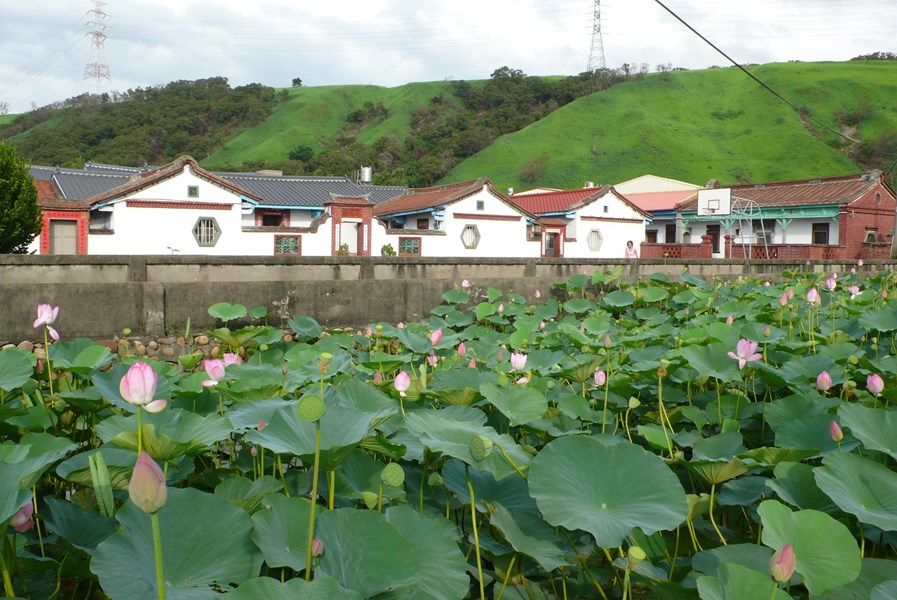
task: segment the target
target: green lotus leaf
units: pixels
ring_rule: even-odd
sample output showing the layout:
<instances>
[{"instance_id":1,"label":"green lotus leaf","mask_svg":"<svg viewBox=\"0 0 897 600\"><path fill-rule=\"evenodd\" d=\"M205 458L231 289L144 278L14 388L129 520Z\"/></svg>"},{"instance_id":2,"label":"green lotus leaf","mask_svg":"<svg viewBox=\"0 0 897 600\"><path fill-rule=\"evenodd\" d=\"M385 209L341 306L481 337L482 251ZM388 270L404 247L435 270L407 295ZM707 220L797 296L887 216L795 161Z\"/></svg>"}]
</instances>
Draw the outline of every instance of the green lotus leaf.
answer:
<instances>
[{"instance_id":1,"label":"green lotus leaf","mask_svg":"<svg viewBox=\"0 0 897 600\"><path fill-rule=\"evenodd\" d=\"M666 289L656 286L650 286L640 291L640 299L649 303L655 303L666 299L669 297L669 293Z\"/></svg>"},{"instance_id":2,"label":"green lotus leaf","mask_svg":"<svg viewBox=\"0 0 897 600\"><path fill-rule=\"evenodd\" d=\"M859 324L869 331L888 332L897 330L897 314L891 306L863 313L859 318Z\"/></svg>"},{"instance_id":3,"label":"green lotus leaf","mask_svg":"<svg viewBox=\"0 0 897 600\"><path fill-rule=\"evenodd\" d=\"M892 600L897 597L897 580L892 580L880 584L873 588L870 598L870 600Z\"/></svg>"},{"instance_id":4,"label":"green lotus leaf","mask_svg":"<svg viewBox=\"0 0 897 600\"><path fill-rule=\"evenodd\" d=\"M254 480L243 477L231 477L223 481L215 487L214 493L236 506L251 514L258 510L266 496L283 490L283 483L271 475L266 475Z\"/></svg>"},{"instance_id":5,"label":"green lotus leaf","mask_svg":"<svg viewBox=\"0 0 897 600\"><path fill-rule=\"evenodd\" d=\"M404 489L400 486L392 486L385 484L381 487L381 478L384 468L383 463L379 462L371 455L359 449L355 449L336 467L334 476L335 484L334 488L336 497L352 500L362 500L364 492L379 493L386 500L404 501L405 497Z\"/></svg>"},{"instance_id":6,"label":"green lotus leaf","mask_svg":"<svg viewBox=\"0 0 897 600\"><path fill-rule=\"evenodd\" d=\"M873 558L863 558L860 574L854 581L847 585L816 597L814 600L865 600L871 598L874 588L883 583L893 580L895 573L895 561ZM893 596L888 599L892 600Z\"/></svg>"},{"instance_id":7,"label":"green lotus leaf","mask_svg":"<svg viewBox=\"0 0 897 600\"><path fill-rule=\"evenodd\" d=\"M605 295L603 301L608 306L616 308L629 306L633 303L635 299L633 294L630 292L622 290L616 290Z\"/></svg>"},{"instance_id":8,"label":"green lotus leaf","mask_svg":"<svg viewBox=\"0 0 897 600\"><path fill-rule=\"evenodd\" d=\"M595 309L592 301L582 298L575 298L568 301L563 304L563 308L567 313L576 314L588 312Z\"/></svg>"},{"instance_id":9,"label":"green lotus leaf","mask_svg":"<svg viewBox=\"0 0 897 600\"><path fill-rule=\"evenodd\" d=\"M512 426L528 424L543 417L548 408L548 402L544 394L534 388L519 386L502 386L486 383L481 385L479 390L486 400L501 411L509 420Z\"/></svg>"},{"instance_id":10,"label":"green lotus leaf","mask_svg":"<svg viewBox=\"0 0 897 600\"><path fill-rule=\"evenodd\" d=\"M741 565L732 563L720 565L718 577L707 576L698 578L697 583L699 595L702 600L756 600L760 598L772 600L791 600L791 596L783 590L774 588L774 583L768 575ZM769 590L768 594L765 589Z\"/></svg>"},{"instance_id":11,"label":"green lotus leaf","mask_svg":"<svg viewBox=\"0 0 897 600\"><path fill-rule=\"evenodd\" d=\"M723 382L737 381L741 379L741 372L738 368L738 362L728 357L727 353L735 350L736 347L719 342L714 343L688 346L681 351L682 356L686 363L700 375L716 378Z\"/></svg>"},{"instance_id":12,"label":"green lotus leaf","mask_svg":"<svg viewBox=\"0 0 897 600\"><path fill-rule=\"evenodd\" d=\"M111 486L115 490L126 490L138 456L133 449L127 449L108 444L105 444L98 448L79 453L58 464L56 471L58 476L68 481L89 487L93 486L89 465L89 456L100 452L109 472Z\"/></svg>"},{"instance_id":13,"label":"green lotus leaf","mask_svg":"<svg viewBox=\"0 0 897 600\"><path fill-rule=\"evenodd\" d=\"M317 516L315 534L323 542L324 550L317 572L334 577L344 587L356 591L367 597L396 588L414 586L419 583L422 570L421 557L416 555L414 545L394 526L387 521L384 515L375 511L340 508Z\"/></svg>"},{"instance_id":14,"label":"green lotus leaf","mask_svg":"<svg viewBox=\"0 0 897 600\"><path fill-rule=\"evenodd\" d=\"M752 543L744 543L740 544L731 544L699 552L692 557L692 567L696 572L711 576L718 576L719 568L725 564L736 564L762 573L767 570L773 553L770 548Z\"/></svg>"},{"instance_id":15,"label":"green lotus leaf","mask_svg":"<svg viewBox=\"0 0 897 600\"><path fill-rule=\"evenodd\" d=\"M838 444L831 437L829 430L832 419L832 415L822 414L806 415L788 422L775 429L775 445L782 448L793 448L803 450L816 450L813 456L817 456L839 451ZM856 442L851 443L842 440L841 448L846 451L855 446Z\"/></svg>"},{"instance_id":16,"label":"green lotus leaf","mask_svg":"<svg viewBox=\"0 0 897 600\"><path fill-rule=\"evenodd\" d=\"M414 554L420 563L420 572L415 583L408 587L412 590L414 598L432 598L438 600L458 600L467 597L470 585L465 558L457 543L454 524L442 519L428 517L407 506L393 506L386 510L385 515L387 521L412 544Z\"/></svg>"},{"instance_id":17,"label":"green lotus leaf","mask_svg":"<svg viewBox=\"0 0 897 600\"><path fill-rule=\"evenodd\" d=\"M546 521L553 525L585 530L592 534L600 546L607 548L618 547L633 528L639 527L647 534L675 528L686 519L688 509L684 489L673 472L656 456L637 446L626 444L606 446L594 439L581 436L571 436L557 439L547 444L533 460L528 479L531 494L541 510Z\"/></svg>"},{"instance_id":18,"label":"green lotus leaf","mask_svg":"<svg viewBox=\"0 0 897 600\"><path fill-rule=\"evenodd\" d=\"M113 518L100 515L99 513L87 510L71 503L57 498L47 497L45 501L47 505L48 511L44 518L48 529L65 539L76 548L92 553L100 543L116 532L120 526Z\"/></svg>"},{"instance_id":19,"label":"green lotus leaf","mask_svg":"<svg viewBox=\"0 0 897 600\"><path fill-rule=\"evenodd\" d=\"M802 461L818 454L815 449L808 450L804 449L771 447L760 447L741 453L736 457L748 462L752 462L760 465L773 467L784 462L797 462Z\"/></svg>"},{"instance_id":20,"label":"green lotus leaf","mask_svg":"<svg viewBox=\"0 0 897 600\"><path fill-rule=\"evenodd\" d=\"M208 315L219 319L226 324L229 321L246 317L247 313L247 310L245 306L241 304L232 304L225 302L220 302L213 305L208 308Z\"/></svg>"},{"instance_id":21,"label":"green lotus leaf","mask_svg":"<svg viewBox=\"0 0 897 600\"><path fill-rule=\"evenodd\" d=\"M824 461L824 466L817 468L814 473L817 485L826 494L844 511L856 516L861 522L871 524L885 531L897 531L897 473L886 466L856 454L832 453Z\"/></svg>"},{"instance_id":22,"label":"green lotus leaf","mask_svg":"<svg viewBox=\"0 0 897 600\"><path fill-rule=\"evenodd\" d=\"M26 489L31 488L51 465L76 448L76 445L67 439L40 432L42 433L29 433L22 436L17 444L10 441L0 444L0 479L3 483L3 487ZM8 516L0 518L0 522L4 521Z\"/></svg>"},{"instance_id":23,"label":"green lotus leaf","mask_svg":"<svg viewBox=\"0 0 897 600\"><path fill-rule=\"evenodd\" d=\"M53 367L57 369L65 369L83 375L89 374L96 370L106 366L111 362L113 358L111 350L105 346L97 343L93 343L80 350L74 357L70 357L61 352L58 359L53 360Z\"/></svg>"},{"instance_id":24,"label":"green lotus leaf","mask_svg":"<svg viewBox=\"0 0 897 600\"><path fill-rule=\"evenodd\" d=\"M302 315L298 315L287 321L288 326L298 335L301 340L306 341L319 338L324 331L317 321L311 317Z\"/></svg>"},{"instance_id":25,"label":"green lotus leaf","mask_svg":"<svg viewBox=\"0 0 897 600\"><path fill-rule=\"evenodd\" d=\"M806 464L790 462L778 463L774 469L775 479L768 480L766 485L774 491L783 500L796 508L805 509L812 509L828 513L835 513L839 509L824 492L818 488L814 475L814 468Z\"/></svg>"},{"instance_id":26,"label":"green lotus leaf","mask_svg":"<svg viewBox=\"0 0 897 600\"><path fill-rule=\"evenodd\" d=\"M865 448L884 452L897 459L897 412L882 408L870 408L855 403L842 405L838 410L838 414L841 418L841 425L849 429L852 434L861 441Z\"/></svg>"},{"instance_id":27,"label":"green lotus leaf","mask_svg":"<svg viewBox=\"0 0 897 600\"><path fill-rule=\"evenodd\" d=\"M305 600L363 600L363 596L357 592L343 588L334 578L317 574L314 580L308 582L300 578L292 579L282 583L278 580L267 577L260 577L243 582L237 589L228 593L230 600L294 600L298 598Z\"/></svg>"},{"instance_id":28,"label":"green lotus leaf","mask_svg":"<svg viewBox=\"0 0 897 600\"><path fill-rule=\"evenodd\" d=\"M252 539L261 551L267 564L272 567L288 567L298 572L304 571L306 566L309 520L311 503L308 498L299 498L287 497L281 494L271 494L261 500L262 508L252 515L253 528Z\"/></svg>"},{"instance_id":29,"label":"green lotus leaf","mask_svg":"<svg viewBox=\"0 0 897 600\"><path fill-rule=\"evenodd\" d=\"M421 443L432 451L442 453L456 458L477 469L489 471L498 480L516 473L506 456L522 470L527 468L532 459L531 455L518 446L512 437L505 434L498 434L493 428L454 418L445 410L409 412L405 417L405 426L410 433L419 439ZM471 449L471 440L478 435L482 435L490 439L496 447L484 460L477 460L473 455Z\"/></svg>"},{"instance_id":30,"label":"green lotus leaf","mask_svg":"<svg viewBox=\"0 0 897 600\"><path fill-rule=\"evenodd\" d=\"M225 499L190 488L169 488L167 504L157 514L160 523L167 598L174 600L218 597L213 585L237 584L257 576L262 564L262 555L251 539L252 521L244 511L229 504ZM128 501L115 516L124 529L100 543L93 555L90 568L99 579L104 592L113 600L125 600L156 597L156 576L150 516Z\"/></svg>"},{"instance_id":31,"label":"green lotus leaf","mask_svg":"<svg viewBox=\"0 0 897 600\"><path fill-rule=\"evenodd\" d=\"M538 515L528 512L510 510L499 503L489 503L490 524L499 530L508 542L516 551L533 559L549 572L569 564L566 555L570 548L562 537Z\"/></svg>"},{"instance_id":32,"label":"green lotus leaf","mask_svg":"<svg viewBox=\"0 0 897 600\"><path fill-rule=\"evenodd\" d=\"M26 352L14 347L0 351L0 390L8 392L21 387L31 378L36 362L35 356L31 353Z\"/></svg>"},{"instance_id":33,"label":"green lotus leaf","mask_svg":"<svg viewBox=\"0 0 897 600\"><path fill-rule=\"evenodd\" d=\"M788 543L792 544L796 560L796 572L802 576L805 585L812 595L822 594L852 582L860 574L861 558L856 541L847 527L827 514L813 510L802 510L794 513L786 506L775 500L765 500L758 508L762 525L762 543L778 551Z\"/></svg>"},{"instance_id":34,"label":"green lotus leaf","mask_svg":"<svg viewBox=\"0 0 897 600\"><path fill-rule=\"evenodd\" d=\"M202 416L180 409L166 409L159 413L146 413L142 414L143 446L147 453L159 460L172 460L182 455L195 456L205 451L216 443L228 438L233 430L229 420L216 414ZM137 450L137 415L133 414L128 416L113 416L96 425L96 434L106 443L112 443L127 449Z\"/></svg>"}]
</instances>

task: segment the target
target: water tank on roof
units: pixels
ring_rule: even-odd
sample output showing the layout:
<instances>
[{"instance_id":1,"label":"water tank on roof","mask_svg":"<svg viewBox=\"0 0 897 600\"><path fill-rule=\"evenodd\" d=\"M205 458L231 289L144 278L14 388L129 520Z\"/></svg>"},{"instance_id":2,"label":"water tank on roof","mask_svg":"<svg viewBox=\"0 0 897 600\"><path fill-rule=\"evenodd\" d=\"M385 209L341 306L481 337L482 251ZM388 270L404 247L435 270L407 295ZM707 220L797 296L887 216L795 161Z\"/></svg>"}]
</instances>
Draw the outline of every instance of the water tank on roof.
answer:
<instances>
[{"instance_id":1,"label":"water tank on roof","mask_svg":"<svg viewBox=\"0 0 897 600\"><path fill-rule=\"evenodd\" d=\"M594 182L590 181L586 181L584 187L585 188L594 188L595 186Z\"/></svg>"},{"instance_id":2,"label":"water tank on roof","mask_svg":"<svg viewBox=\"0 0 897 600\"><path fill-rule=\"evenodd\" d=\"M360 181L363 183L372 183L372 167L366 167L362 166L360 170Z\"/></svg>"}]
</instances>

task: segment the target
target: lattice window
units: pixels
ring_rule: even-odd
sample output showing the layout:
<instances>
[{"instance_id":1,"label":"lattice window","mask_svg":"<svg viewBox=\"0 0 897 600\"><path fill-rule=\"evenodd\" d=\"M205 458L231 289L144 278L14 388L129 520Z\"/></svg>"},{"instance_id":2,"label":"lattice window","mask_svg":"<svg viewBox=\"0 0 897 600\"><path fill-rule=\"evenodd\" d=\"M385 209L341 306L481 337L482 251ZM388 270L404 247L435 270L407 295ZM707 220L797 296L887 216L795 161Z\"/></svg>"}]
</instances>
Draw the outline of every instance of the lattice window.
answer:
<instances>
[{"instance_id":1,"label":"lattice window","mask_svg":"<svg viewBox=\"0 0 897 600\"><path fill-rule=\"evenodd\" d=\"M301 255L301 241L300 236L274 236L274 251L275 255Z\"/></svg>"},{"instance_id":2,"label":"lattice window","mask_svg":"<svg viewBox=\"0 0 897 600\"><path fill-rule=\"evenodd\" d=\"M187 188L187 194L188 198L199 198L199 186L193 185L189 185Z\"/></svg>"},{"instance_id":3,"label":"lattice window","mask_svg":"<svg viewBox=\"0 0 897 600\"><path fill-rule=\"evenodd\" d=\"M417 237L401 237L399 240L399 245L398 254L401 256L421 256L421 238Z\"/></svg>"},{"instance_id":4,"label":"lattice window","mask_svg":"<svg viewBox=\"0 0 897 600\"><path fill-rule=\"evenodd\" d=\"M591 251L599 251L603 243L603 237L599 229L592 229L587 236L586 242L588 246Z\"/></svg>"}]
</instances>

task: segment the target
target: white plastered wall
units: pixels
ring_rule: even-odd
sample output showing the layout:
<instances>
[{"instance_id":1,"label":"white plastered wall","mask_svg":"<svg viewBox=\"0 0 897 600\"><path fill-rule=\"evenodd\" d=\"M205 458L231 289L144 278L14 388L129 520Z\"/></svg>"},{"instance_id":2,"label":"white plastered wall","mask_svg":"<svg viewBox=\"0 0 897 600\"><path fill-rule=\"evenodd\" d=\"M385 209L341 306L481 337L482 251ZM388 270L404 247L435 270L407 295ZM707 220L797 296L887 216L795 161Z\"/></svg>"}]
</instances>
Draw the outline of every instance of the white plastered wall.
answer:
<instances>
[{"instance_id":1,"label":"white plastered wall","mask_svg":"<svg viewBox=\"0 0 897 600\"><path fill-rule=\"evenodd\" d=\"M631 240L637 249L645 237L646 218L612 193L606 194L580 209L573 220L567 226L567 240L564 246L564 256L571 258L625 258L626 242ZM601 244L599 250L592 250L589 246L589 236L592 231L599 231L601 238ZM606 220L592 220L597 218Z\"/></svg>"}]
</instances>

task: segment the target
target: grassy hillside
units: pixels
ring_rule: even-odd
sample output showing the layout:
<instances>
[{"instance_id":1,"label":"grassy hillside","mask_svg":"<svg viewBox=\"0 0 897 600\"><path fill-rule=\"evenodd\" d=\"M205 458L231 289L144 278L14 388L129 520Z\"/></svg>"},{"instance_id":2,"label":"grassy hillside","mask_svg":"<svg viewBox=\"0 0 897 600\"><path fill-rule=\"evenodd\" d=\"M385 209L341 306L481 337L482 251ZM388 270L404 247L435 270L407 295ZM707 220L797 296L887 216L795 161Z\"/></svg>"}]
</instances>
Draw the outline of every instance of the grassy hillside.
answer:
<instances>
[{"instance_id":1,"label":"grassy hillside","mask_svg":"<svg viewBox=\"0 0 897 600\"><path fill-rule=\"evenodd\" d=\"M289 152L299 145L307 145L318 151L335 138L351 112L358 109L367 101L374 103L382 102L390 112L385 120L367 125L359 132L358 141L368 144L383 136L393 134L402 142L409 131L412 111L419 106L428 105L429 99L443 91L444 82L411 83L393 88L373 86L335 86L288 88L289 101L283 104L261 125L246 131L229 141L226 146L201 162L205 165L214 166L228 164L239 165L246 161L258 161L275 162L285 160Z\"/></svg>"},{"instance_id":2,"label":"grassy hillside","mask_svg":"<svg viewBox=\"0 0 897 600\"><path fill-rule=\"evenodd\" d=\"M587 180L604 183L618 182L648 173L702 184L712 177L722 182L779 180L854 172L861 168L844 154L849 144L835 134L804 118L735 68L671 73L667 78L656 74L577 100L519 132L503 136L487 148L456 166L443 180L448 183L487 175L499 186L521 189L538 185L557 187L579 187ZM857 132L866 141L884 132L897 130L897 62L870 61L866 62L769 64L752 68L755 75L828 126L856 137L857 133L842 123L861 114ZM536 179L527 183L520 178L520 166L544 154L550 158Z\"/></svg>"}]
</instances>

